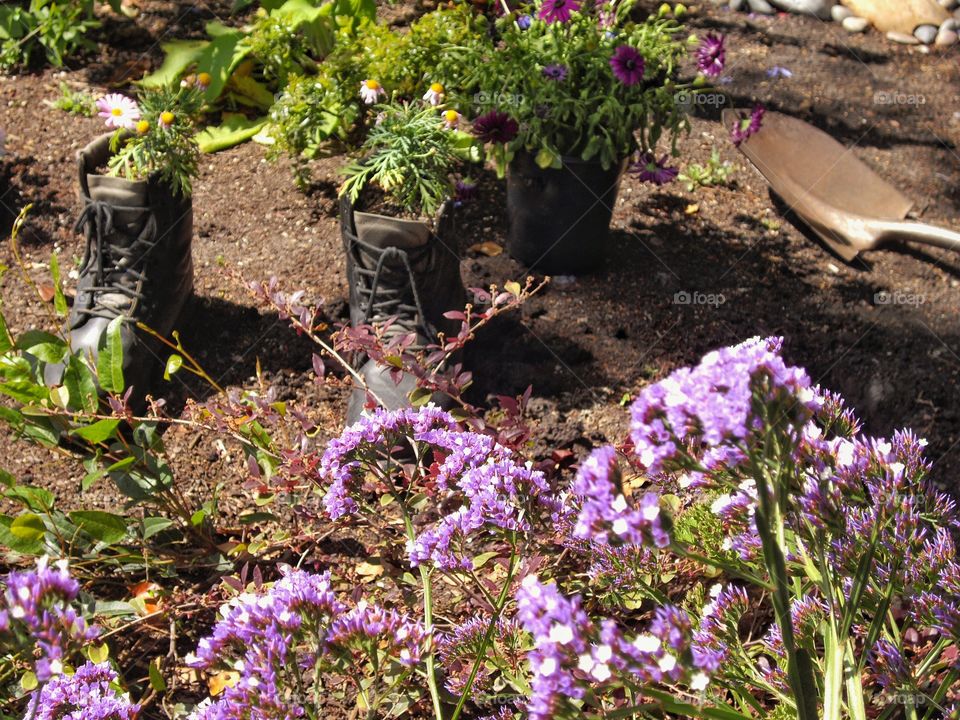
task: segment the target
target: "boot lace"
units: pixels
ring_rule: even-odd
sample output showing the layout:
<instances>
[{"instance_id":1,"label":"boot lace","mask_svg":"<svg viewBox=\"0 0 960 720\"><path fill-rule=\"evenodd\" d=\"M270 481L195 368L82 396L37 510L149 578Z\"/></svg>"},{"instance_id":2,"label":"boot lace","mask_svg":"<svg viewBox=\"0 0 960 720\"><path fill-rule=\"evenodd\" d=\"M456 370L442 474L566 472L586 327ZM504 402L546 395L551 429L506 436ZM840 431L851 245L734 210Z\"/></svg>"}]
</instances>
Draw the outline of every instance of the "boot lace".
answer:
<instances>
[{"instance_id":1,"label":"boot lace","mask_svg":"<svg viewBox=\"0 0 960 720\"><path fill-rule=\"evenodd\" d=\"M410 251L395 247L376 249L360 243L372 253L380 254L374 269L366 268L359 263L355 265L356 271L360 277L359 292L364 313L363 322L367 324L381 323L392 317L396 320L386 331L387 336L412 333L423 334L431 341L437 335L426 319L413 267L433 251L429 246ZM390 276L399 274L400 278ZM405 272L406 278L401 278Z\"/></svg>"},{"instance_id":2,"label":"boot lace","mask_svg":"<svg viewBox=\"0 0 960 720\"><path fill-rule=\"evenodd\" d=\"M115 226L114 211L136 211L144 208L116 206L103 201L88 201L75 226L75 232L85 232L87 243L80 273L81 278L93 271L93 284L81 289L90 294L91 306L77 308L78 314L111 319L121 314L123 310L132 308L143 298L142 289L144 285L146 260L157 244L157 223L153 213L149 211L147 221L129 246L125 247L109 242L109 236L117 232L133 237L131 230ZM125 308L102 302L103 296L108 294L119 294L129 299Z\"/></svg>"}]
</instances>

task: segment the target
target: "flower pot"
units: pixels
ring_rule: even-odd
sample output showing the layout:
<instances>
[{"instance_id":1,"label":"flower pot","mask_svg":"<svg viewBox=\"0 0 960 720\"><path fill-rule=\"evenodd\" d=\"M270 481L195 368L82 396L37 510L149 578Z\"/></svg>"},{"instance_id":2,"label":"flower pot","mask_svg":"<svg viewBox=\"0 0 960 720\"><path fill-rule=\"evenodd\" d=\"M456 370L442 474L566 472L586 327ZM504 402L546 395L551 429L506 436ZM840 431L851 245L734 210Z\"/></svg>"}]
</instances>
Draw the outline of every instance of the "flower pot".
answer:
<instances>
[{"instance_id":1,"label":"flower pot","mask_svg":"<svg viewBox=\"0 0 960 720\"><path fill-rule=\"evenodd\" d=\"M564 157L561 169L541 169L529 153L518 153L510 163L507 177L508 253L531 269L553 274L583 274L597 269L603 263L611 219L625 162L605 170L600 163Z\"/></svg>"}]
</instances>

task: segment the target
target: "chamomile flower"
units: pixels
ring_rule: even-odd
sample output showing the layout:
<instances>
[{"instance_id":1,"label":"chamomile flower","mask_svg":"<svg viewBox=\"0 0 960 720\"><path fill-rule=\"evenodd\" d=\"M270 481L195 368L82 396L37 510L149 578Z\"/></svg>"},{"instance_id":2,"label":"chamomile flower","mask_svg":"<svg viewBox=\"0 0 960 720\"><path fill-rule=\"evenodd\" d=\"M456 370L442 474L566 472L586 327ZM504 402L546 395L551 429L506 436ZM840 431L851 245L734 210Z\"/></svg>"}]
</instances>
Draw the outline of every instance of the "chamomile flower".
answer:
<instances>
[{"instance_id":1,"label":"chamomile flower","mask_svg":"<svg viewBox=\"0 0 960 720\"><path fill-rule=\"evenodd\" d=\"M377 80L368 79L361 82L360 95L363 102L368 105L373 105L382 98L386 97L386 92Z\"/></svg>"},{"instance_id":2,"label":"chamomile flower","mask_svg":"<svg viewBox=\"0 0 960 720\"><path fill-rule=\"evenodd\" d=\"M108 128L134 130L137 123L141 117L141 113L139 107L135 101L121 94L113 93L96 100L96 106L99 111L99 116L104 119Z\"/></svg>"}]
</instances>

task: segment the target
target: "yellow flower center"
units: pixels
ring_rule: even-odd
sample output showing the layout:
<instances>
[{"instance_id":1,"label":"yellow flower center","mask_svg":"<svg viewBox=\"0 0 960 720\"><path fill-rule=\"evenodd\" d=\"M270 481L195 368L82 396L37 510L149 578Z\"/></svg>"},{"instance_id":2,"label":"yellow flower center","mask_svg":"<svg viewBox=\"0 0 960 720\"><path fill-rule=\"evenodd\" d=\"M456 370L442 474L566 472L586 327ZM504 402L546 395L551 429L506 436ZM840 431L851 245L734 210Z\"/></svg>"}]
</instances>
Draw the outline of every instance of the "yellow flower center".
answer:
<instances>
[{"instance_id":1,"label":"yellow flower center","mask_svg":"<svg viewBox=\"0 0 960 720\"><path fill-rule=\"evenodd\" d=\"M430 89L433 93L440 94L444 92L444 88L442 84L434 82L430 85Z\"/></svg>"},{"instance_id":2,"label":"yellow flower center","mask_svg":"<svg viewBox=\"0 0 960 720\"><path fill-rule=\"evenodd\" d=\"M161 123L165 125L171 125L174 121L175 117L173 113L168 111L163 111L160 116Z\"/></svg>"},{"instance_id":3,"label":"yellow flower center","mask_svg":"<svg viewBox=\"0 0 960 720\"><path fill-rule=\"evenodd\" d=\"M123 110L119 107L115 107L111 109L111 114L116 117L119 117L123 115Z\"/></svg>"},{"instance_id":4,"label":"yellow flower center","mask_svg":"<svg viewBox=\"0 0 960 720\"><path fill-rule=\"evenodd\" d=\"M150 127L150 123L145 120L141 120L136 124L136 129L139 134L144 134L149 131Z\"/></svg>"},{"instance_id":5,"label":"yellow flower center","mask_svg":"<svg viewBox=\"0 0 960 720\"><path fill-rule=\"evenodd\" d=\"M202 87L207 87L212 83L212 78L210 74L205 72L200 72L197 77L197 83Z\"/></svg>"},{"instance_id":6,"label":"yellow flower center","mask_svg":"<svg viewBox=\"0 0 960 720\"><path fill-rule=\"evenodd\" d=\"M457 122L459 115L458 111L452 110L448 110L444 112L444 117L447 122L452 124Z\"/></svg>"},{"instance_id":7,"label":"yellow flower center","mask_svg":"<svg viewBox=\"0 0 960 720\"><path fill-rule=\"evenodd\" d=\"M366 80L365 85L368 89L374 91L379 90L381 86L378 81L374 80Z\"/></svg>"}]
</instances>

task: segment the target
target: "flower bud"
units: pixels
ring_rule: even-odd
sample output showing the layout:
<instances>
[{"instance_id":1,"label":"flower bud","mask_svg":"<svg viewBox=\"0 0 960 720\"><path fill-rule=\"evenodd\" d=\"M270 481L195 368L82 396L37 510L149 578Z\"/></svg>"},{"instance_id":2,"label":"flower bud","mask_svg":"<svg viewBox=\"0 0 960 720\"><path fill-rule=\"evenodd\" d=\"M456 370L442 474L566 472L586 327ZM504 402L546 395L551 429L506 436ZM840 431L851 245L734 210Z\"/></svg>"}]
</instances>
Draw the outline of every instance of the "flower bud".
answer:
<instances>
[{"instance_id":1,"label":"flower bud","mask_svg":"<svg viewBox=\"0 0 960 720\"><path fill-rule=\"evenodd\" d=\"M141 135L145 134L149 131L150 127L150 123L145 120L140 120L136 125L136 132Z\"/></svg>"}]
</instances>

